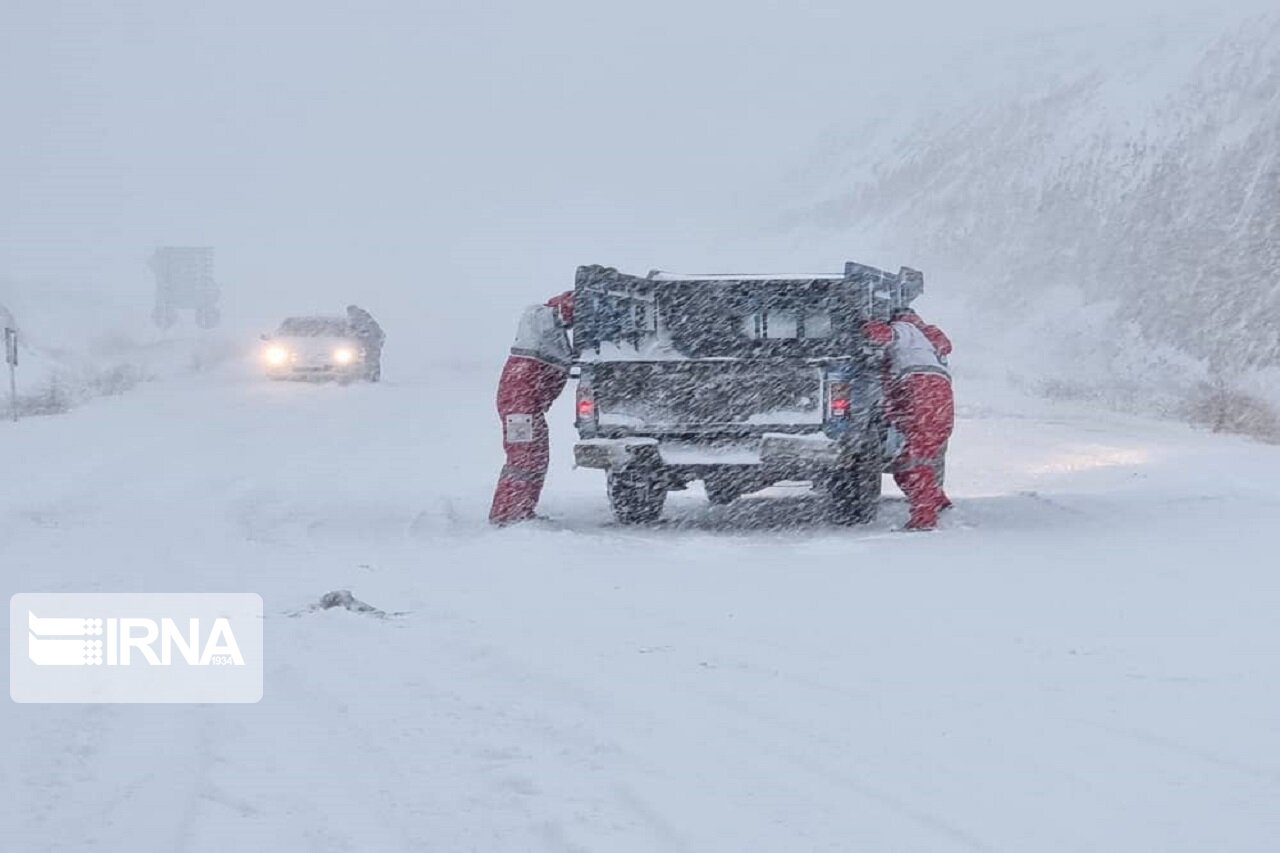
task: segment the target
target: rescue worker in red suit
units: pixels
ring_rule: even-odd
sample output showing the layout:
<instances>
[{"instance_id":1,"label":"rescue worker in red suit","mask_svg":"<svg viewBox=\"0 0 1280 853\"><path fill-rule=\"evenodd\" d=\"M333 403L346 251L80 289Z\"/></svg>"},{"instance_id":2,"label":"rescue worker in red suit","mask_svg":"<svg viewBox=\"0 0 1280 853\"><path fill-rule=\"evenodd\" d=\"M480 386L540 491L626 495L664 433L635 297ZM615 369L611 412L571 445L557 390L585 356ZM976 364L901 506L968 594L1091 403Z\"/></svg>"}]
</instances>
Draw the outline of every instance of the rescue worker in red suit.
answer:
<instances>
[{"instance_id":1,"label":"rescue worker in red suit","mask_svg":"<svg viewBox=\"0 0 1280 853\"><path fill-rule=\"evenodd\" d=\"M497 393L497 408L503 431L503 443L506 459L494 495L489 518L491 523L503 526L534 518L549 463L549 438L545 415L564 389L568 378L571 357L567 333L573 322L573 291L551 298L546 304L528 308L522 316L516 338L502 372Z\"/></svg>"},{"instance_id":2,"label":"rescue worker in red suit","mask_svg":"<svg viewBox=\"0 0 1280 853\"><path fill-rule=\"evenodd\" d=\"M939 512L952 506L942 484L946 447L954 426L954 399L947 357L953 349L950 340L940 329L925 322L911 310L896 311L890 323L874 322L866 324L865 331L870 339L885 346L885 379L886 413L891 424L904 436L905 444L894 465L895 480L910 504L909 530L930 530L936 527Z\"/></svg>"}]
</instances>

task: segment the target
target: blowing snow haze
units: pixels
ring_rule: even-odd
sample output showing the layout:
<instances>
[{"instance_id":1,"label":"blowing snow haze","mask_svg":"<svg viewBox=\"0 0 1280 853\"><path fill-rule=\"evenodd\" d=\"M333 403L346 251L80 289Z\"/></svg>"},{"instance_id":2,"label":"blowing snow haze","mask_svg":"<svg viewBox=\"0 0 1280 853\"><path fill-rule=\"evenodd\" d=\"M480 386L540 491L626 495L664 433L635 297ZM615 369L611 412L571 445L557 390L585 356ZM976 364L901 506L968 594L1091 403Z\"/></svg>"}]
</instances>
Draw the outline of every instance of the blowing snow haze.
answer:
<instances>
[{"instance_id":1,"label":"blowing snow haze","mask_svg":"<svg viewBox=\"0 0 1280 853\"><path fill-rule=\"evenodd\" d=\"M0 321L17 327L18 366L0 365L0 565L10 592L10 702L0 702L0 851L18 853L277 851L556 853L936 851L1258 853L1280 839L1280 669L1275 541L1280 428L1280 23L1273 2L863 2L222 2L5 0L0 6ZM197 633L223 617L240 652L113 660L111 620L129 620L133 649ZM199 270L212 246L220 304L202 279L159 290L148 266ZM162 330L151 316L158 295L190 303Z\"/></svg>"},{"instance_id":2,"label":"blowing snow haze","mask_svg":"<svg viewBox=\"0 0 1280 853\"><path fill-rule=\"evenodd\" d=\"M861 233L833 235L816 258L755 230L797 199L775 192L783 176L803 171L829 129L857 124L902 127L926 105L922 82L964 53L1091 21L1136 30L1154 9L1085 3L1049 13L1014 3L938 4L648 4L628 9L602 4L362 4L359 9L307 4L179 10L163 2L114 4L19 2L5 12L0 231L0 273L11 286L69 289L141 317L152 285L143 263L154 245L215 245L228 317L253 329L285 312L329 309L358 296L407 328L446 318L487 353L501 352L511 311L541 293L565 287L577 263L604 262L632 269L832 264L866 243ZM468 358L437 333L430 354ZM1228 16L1221 9L1192 21L1213 28ZM828 195L842 192L842 174L823 177Z\"/></svg>"}]
</instances>

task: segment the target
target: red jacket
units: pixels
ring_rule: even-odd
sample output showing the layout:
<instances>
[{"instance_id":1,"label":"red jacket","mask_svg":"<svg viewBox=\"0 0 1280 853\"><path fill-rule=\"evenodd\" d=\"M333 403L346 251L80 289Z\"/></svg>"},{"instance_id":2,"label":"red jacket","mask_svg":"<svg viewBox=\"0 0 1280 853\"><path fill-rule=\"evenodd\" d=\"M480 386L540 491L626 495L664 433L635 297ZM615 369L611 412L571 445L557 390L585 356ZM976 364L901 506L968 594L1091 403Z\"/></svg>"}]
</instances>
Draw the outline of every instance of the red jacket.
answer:
<instances>
[{"instance_id":1,"label":"red jacket","mask_svg":"<svg viewBox=\"0 0 1280 853\"><path fill-rule=\"evenodd\" d=\"M883 369L883 385L887 418L900 428L909 432L918 418L918 410L940 408L943 402L939 395L950 397L950 375L944 359L952 352L952 342L938 327L925 323L916 313L908 311L894 318L892 324L875 321L864 324L864 331L869 339L886 347ZM893 329L898 324L905 324L911 328Z\"/></svg>"},{"instance_id":2,"label":"red jacket","mask_svg":"<svg viewBox=\"0 0 1280 853\"><path fill-rule=\"evenodd\" d=\"M906 311L895 320L910 323L920 330L933 345L939 357L945 358L952 353L952 343L947 335L937 326L925 323L920 316L913 311Z\"/></svg>"},{"instance_id":3,"label":"red jacket","mask_svg":"<svg viewBox=\"0 0 1280 853\"><path fill-rule=\"evenodd\" d=\"M573 318L573 291L567 291L549 300L543 306L534 306L526 310L501 376L497 393L497 407L500 414L523 413L544 413L549 410L563 390L567 382L570 355L566 330L571 326Z\"/></svg>"},{"instance_id":4,"label":"red jacket","mask_svg":"<svg viewBox=\"0 0 1280 853\"><path fill-rule=\"evenodd\" d=\"M893 322L904 322L909 323L919 329L931 343L940 358L945 358L951 354L953 348L950 339L939 327L924 322L922 318L913 311L907 311L894 318ZM887 345L893 342L893 332L890 324L879 321L871 321L863 325L865 335L875 343Z\"/></svg>"}]
</instances>

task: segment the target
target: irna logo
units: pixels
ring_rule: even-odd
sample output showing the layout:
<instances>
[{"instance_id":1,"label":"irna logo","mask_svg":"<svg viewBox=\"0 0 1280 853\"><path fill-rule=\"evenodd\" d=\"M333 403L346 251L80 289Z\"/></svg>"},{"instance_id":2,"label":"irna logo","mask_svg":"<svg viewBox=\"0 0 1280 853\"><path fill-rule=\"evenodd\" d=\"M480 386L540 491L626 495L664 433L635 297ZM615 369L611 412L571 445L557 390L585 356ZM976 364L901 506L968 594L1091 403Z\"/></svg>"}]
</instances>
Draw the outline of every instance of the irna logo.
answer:
<instances>
[{"instance_id":1,"label":"irna logo","mask_svg":"<svg viewBox=\"0 0 1280 853\"><path fill-rule=\"evenodd\" d=\"M233 665L244 666L245 662L228 618L214 618L209 626L202 629L200 618L188 618L181 627L176 619L67 617L43 618L28 610L28 656L38 666L128 666L138 663L154 666L171 666L176 659L190 666Z\"/></svg>"},{"instance_id":2,"label":"irna logo","mask_svg":"<svg viewBox=\"0 0 1280 853\"><path fill-rule=\"evenodd\" d=\"M122 703L252 703L262 699L264 665L262 597L252 593L20 593L10 598L10 696L17 702Z\"/></svg>"}]
</instances>

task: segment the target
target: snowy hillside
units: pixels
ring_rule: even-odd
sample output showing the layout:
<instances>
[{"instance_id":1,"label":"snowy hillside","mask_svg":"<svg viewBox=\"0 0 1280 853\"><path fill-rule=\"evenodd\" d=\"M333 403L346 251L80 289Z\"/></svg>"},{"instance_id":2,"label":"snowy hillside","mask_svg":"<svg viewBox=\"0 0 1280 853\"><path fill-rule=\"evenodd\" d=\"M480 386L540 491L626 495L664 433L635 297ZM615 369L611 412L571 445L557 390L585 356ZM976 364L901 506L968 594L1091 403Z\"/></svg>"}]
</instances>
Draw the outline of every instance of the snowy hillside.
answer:
<instances>
[{"instance_id":1,"label":"snowy hillside","mask_svg":"<svg viewBox=\"0 0 1280 853\"><path fill-rule=\"evenodd\" d=\"M1063 391L1125 397L1140 389L1150 401L1176 405L1206 379L1280 398L1280 327L1275 322L1280 296L1280 16L1270 15L1213 29L1200 20L1165 22L1118 30L1081 29L972 52L934 83L932 100L886 112L892 132L851 133L836 140L811 179L818 186L797 221L826 233L875 234L894 253L963 282L966 320L991 319L982 333L1001 336L1011 373Z\"/></svg>"}]
</instances>

